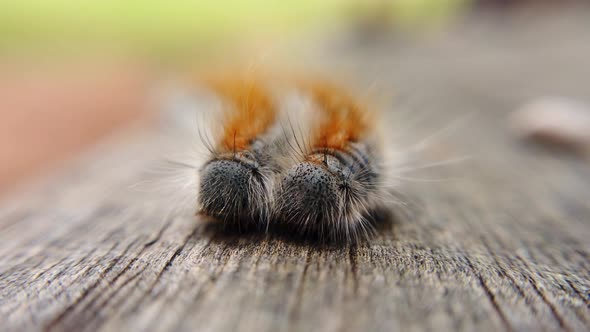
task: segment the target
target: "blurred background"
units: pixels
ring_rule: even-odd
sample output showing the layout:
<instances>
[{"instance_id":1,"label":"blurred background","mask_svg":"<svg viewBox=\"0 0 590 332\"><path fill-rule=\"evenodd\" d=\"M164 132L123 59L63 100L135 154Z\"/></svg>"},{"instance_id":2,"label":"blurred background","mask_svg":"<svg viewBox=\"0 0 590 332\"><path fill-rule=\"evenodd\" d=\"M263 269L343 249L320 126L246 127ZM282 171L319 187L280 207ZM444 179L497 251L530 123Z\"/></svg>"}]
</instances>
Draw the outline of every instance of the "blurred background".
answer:
<instances>
[{"instance_id":1,"label":"blurred background","mask_svg":"<svg viewBox=\"0 0 590 332\"><path fill-rule=\"evenodd\" d=\"M455 31L465 32L483 22L500 30L496 38L511 39L510 26L539 22L567 22L570 15L588 17L588 1L578 0L287 0L271 2L260 0L193 1L189 0L143 2L110 0L97 1L49 0L0 1L0 196L15 191L23 184L46 174L113 133L153 121L153 89L168 77L189 72L195 68L241 64L291 63L315 45L315 56L325 56L316 64L339 61L333 57L355 50L370 50L374 56L388 57L424 40L453 41L445 36ZM524 35L541 43L545 34L554 32L550 24L548 29ZM519 58L524 64L537 54L530 54ZM569 39L571 35L564 34L552 39ZM479 40L483 46L489 43L485 40ZM322 53L328 47L332 52Z\"/></svg>"}]
</instances>

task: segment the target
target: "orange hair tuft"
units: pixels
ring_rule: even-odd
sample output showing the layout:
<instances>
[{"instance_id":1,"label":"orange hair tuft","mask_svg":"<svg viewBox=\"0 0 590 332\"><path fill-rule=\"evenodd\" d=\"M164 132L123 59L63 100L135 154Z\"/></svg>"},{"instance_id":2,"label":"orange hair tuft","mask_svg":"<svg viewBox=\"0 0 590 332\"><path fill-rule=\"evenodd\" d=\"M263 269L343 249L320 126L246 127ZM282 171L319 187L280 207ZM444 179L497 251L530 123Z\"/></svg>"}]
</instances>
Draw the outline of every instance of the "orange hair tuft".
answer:
<instances>
[{"instance_id":1,"label":"orange hair tuft","mask_svg":"<svg viewBox=\"0 0 590 332\"><path fill-rule=\"evenodd\" d=\"M239 79L223 79L219 80L208 80L208 85L222 97L227 102L229 107L226 111L223 128L223 133L219 146L223 151L240 151L248 149L250 145L256 137L265 132L272 124L275 120L276 116L276 109L271 98L261 84L253 80Z\"/></svg>"},{"instance_id":2,"label":"orange hair tuft","mask_svg":"<svg viewBox=\"0 0 590 332\"><path fill-rule=\"evenodd\" d=\"M320 122L317 128L317 134L313 137L312 146L321 148L338 149L345 149L348 143L360 140L366 133L369 128L369 113L351 96L342 89L333 85L324 83L320 84L308 84L303 85L304 89L309 92L313 101L319 109L320 115Z\"/></svg>"}]
</instances>

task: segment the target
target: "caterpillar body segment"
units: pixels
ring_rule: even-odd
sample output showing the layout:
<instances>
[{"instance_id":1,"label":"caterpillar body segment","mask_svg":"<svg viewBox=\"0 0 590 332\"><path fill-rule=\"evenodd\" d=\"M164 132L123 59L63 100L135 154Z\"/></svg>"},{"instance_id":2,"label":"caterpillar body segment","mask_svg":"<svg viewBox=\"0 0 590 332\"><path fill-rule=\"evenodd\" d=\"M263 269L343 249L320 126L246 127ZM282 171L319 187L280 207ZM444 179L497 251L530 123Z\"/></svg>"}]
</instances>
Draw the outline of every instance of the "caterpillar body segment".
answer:
<instances>
[{"instance_id":1,"label":"caterpillar body segment","mask_svg":"<svg viewBox=\"0 0 590 332\"><path fill-rule=\"evenodd\" d=\"M258 82L243 80L223 80L210 82L209 86L221 97L223 104L221 123L221 131L217 140L213 140L210 149L212 153L211 158L198 170L200 179L198 199L199 211L204 214L234 226L263 225L267 223L272 204L272 192L276 178L282 169L274 157L281 152L277 144L279 108L264 86Z\"/></svg>"},{"instance_id":2,"label":"caterpillar body segment","mask_svg":"<svg viewBox=\"0 0 590 332\"><path fill-rule=\"evenodd\" d=\"M374 115L361 107L359 103L339 88L329 85L307 85L303 86L303 91L307 92L315 107L308 121L312 122L310 135L307 140L294 134L295 145L304 147L298 153L300 160L288 167L276 191L275 217L278 223L286 224L300 235L336 242L353 242L368 238L373 234L374 222L371 216L374 209L378 207L383 193L380 154L374 130Z\"/></svg>"}]
</instances>

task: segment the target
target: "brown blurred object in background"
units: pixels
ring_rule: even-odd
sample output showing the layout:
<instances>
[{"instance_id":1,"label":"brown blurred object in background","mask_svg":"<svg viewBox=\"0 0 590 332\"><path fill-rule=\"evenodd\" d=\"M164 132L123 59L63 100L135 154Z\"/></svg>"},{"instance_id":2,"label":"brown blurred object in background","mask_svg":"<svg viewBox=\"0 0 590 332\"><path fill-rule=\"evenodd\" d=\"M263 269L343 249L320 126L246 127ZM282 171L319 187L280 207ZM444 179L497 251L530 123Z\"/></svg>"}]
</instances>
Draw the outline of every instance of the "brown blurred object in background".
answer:
<instances>
[{"instance_id":1,"label":"brown blurred object in background","mask_svg":"<svg viewBox=\"0 0 590 332\"><path fill-rule=\"evenodd\" d=\"M111 132L145 116L146 104L146 94L149 80L146 71L142 66L124 61L98 60L94 59L72 63L65 63L48 65L35 63L16 62L11 59L0 64L0 168L0 195L13 188L17 183L28 177L34 177L50 171L57 166L58 162L72 156Z\"/></svg>"},{"instance_id":2,"label":"brown blurred object in background","mask_svg":"<svg viewBox=\"0 0 590 332\"><path fill-rule=\"evenodd\" d=\"M585 153L590 152L590 107L580 100L562 97L554 97L546 96L537 98L523 105L512 113L510 117L510 126L512 130L516 135L539 143L574 152Z\"/></svg>"}]
</instances>

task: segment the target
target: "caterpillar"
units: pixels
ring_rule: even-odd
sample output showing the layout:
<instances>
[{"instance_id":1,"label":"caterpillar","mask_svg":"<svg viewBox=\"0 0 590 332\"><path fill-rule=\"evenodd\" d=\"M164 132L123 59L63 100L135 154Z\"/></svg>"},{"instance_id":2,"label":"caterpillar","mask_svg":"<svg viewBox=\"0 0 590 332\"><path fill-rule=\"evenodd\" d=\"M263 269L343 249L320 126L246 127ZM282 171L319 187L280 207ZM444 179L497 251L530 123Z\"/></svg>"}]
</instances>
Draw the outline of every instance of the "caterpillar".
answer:
<instances>
[{"instance_id":1,"label":"caterpillar","mask_svg":"<svg viewBox=\"0 0 590 332\"><path fill-rule=\"evenodd\" d=\"M342 88L329 83L313 82L300 85L301 90L308 95L313 109L308 119L310 132L307 138L295 135L290 136L295 140L294 149L299 160L287 168L276 191L275 218L277 223L283 223L299 235L334 242L354 242L369 238L374 230L374 222L373 213L386 195L382 186L383 177L380 160L381 156L374 124L376 114L368 110Z\"/></svg>"},{"instance_id":2,"label":"caterpillar","mask_svg":"<svg viewBox=\"0 0 590 332\"><path fill-rule=\"evenodd\" d=\"M278 102L267 86L253 80L234 80L211 80L207 84L223 101L220 133L212 141L202 138L209 147L210 157L198 170L198 206L201 214L239 228L254 227L258 229L285 230L289 234L326 241L350 243L370 238L374 231L373 213L381 204L385 196L379 139L375 132L375 113L368 110L341 87L316 81L294 84L298 96L308 101L288 108Z\"/></svg>"},{"instance_id":3,"label":"caterpillar","mask_svg":"<svg viewBox=\"0 0 590 332\"><path fill-rule=\"evenodd\" d=\"M470 156L440 159L449 149L431 149L434 143L439 146L442 138L470 117L472 113L453 119L446 125L422 138L416 127L424 119L420 115L413 121L398 117L415 113L412 105L397 105L395 115L400 121L382 121L391 118L383 116L341 86L320 80L303 81L270 79L258 80L249 75L240 78L234 74L224 79L198 80L222 102L220 116L213 121L199 121L199 137L192 136L195 131L188 116L208 114L215 109L193 84L173 86L164 106L173 112L174 141L167 148L188 148L187 144L207 147L206 159L193 157L200 154L191 146L190 152L181 159L167 159L172 169L164 168L164 174L174 171L167 180L158 175L164 188L173 190L166 198L174 199L172 209L182 205L183 212L193 212L196 206L199 215L217 224L236 226L238 231L249 229L317 240L348 244L369 239L393 217L411 217L417 205L411 187L405 187L401 181L415 185L458 179L451 177L441 178L406 176L438 167L444 167L469 160ZM208 130L204 136L200 130L204 128ZM430 155L438 160L429 162Z\"/></svg>"},{"instance_id":4,"label":"caterpillar","mask_svg":"<svg viewBox=\"0 0 590 332\"><path fill-rule=\"evenodd\" d=\"M275 158L283 149L275 138L277 134L276 124L279 112L276 103L262 84L254 80L242 79L221 79L219 80L208 80L207 84L222 100L221 132L217 140L209 146L210 158L198 171L200 177L198 195L198 204L200 213L221 220L227 225L241 227L264 224L268 221L272 205L272 195L275 179L281 171L280 165Z\"/></svg>"}]
</instances>

